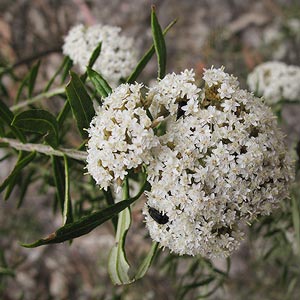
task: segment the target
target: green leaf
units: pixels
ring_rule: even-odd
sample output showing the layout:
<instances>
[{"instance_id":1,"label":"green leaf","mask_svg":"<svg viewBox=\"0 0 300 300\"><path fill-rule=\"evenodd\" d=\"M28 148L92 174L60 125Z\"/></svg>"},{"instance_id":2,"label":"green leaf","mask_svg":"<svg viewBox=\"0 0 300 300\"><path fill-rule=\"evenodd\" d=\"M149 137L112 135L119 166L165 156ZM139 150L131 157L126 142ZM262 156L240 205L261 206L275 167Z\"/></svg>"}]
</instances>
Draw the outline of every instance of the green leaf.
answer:
<instances>
[{"instance_id":1,"label":"green leaf","mask_svg":"<svg viewBox=\"0 0 300 300\"><path fill-rule=\"evenodd\" d=\"M166 47L163 33L157 18L155 11L155 7L153 4L151 14L151 22L152 34L154 43L155 51L157 56L158 64L158 78L162 79L165 75L166 71L166 57L167 59L166 51Z\"/></svg>"},{"instance_id":2,"label":"green leaf","mask_svg":"<svg viewBox=\"0 0 300 300\"><path fill-rule=\"evenodd\" d=\"M0 276L9 276L14 277L15 275L15 273L12 269L0 267Z\"/></svg>"},{"instance_id":3,"label":"green leaf","mask_svg":"<svg viewBox=\"0 0 300 300\"><path fill-rule=\"evenodd\" d=\"M118 285L125 284L132 282L128 274L130 267L127 260L125 250L124 248L126 235L130 226L131 222L131 215L130 210L127 208L119 214L115 245L112 248L109 256L108 265L108 271L111 279L113 283Z\"/></svg>"},{"instance_id":4,"label":"green leaf","mask_svg":"<svg viewBox=\"0 0 300 300\"><path fill-rule=\"evenodd\" d=\"M1 120L3 120L6 124L10 126L10 125L12 121L14 116L13 114L5 103L0 99L0 116Z\"/></svg>"},{"instance_id":5,"label":"green leaf","mask_svg":"<svg viewBox=\"0 0 300 300\"><path fill-rule=\"evenodd\" d=\"M15 186L20 183L21 178L20 178L22 174L19 173L17 174L16 175L11 177L9 184L7 186L6 191L4 196L4 200L8 200Z\"/></svg>"},{"instance_id":6,"label":"green leaf","mask_svg":"<svg viewBox=\"0 0 300 300\"><path fill-rule=\"evenodd\" d=\"M59 127L63 127L62 126L68 115L71 109L70 104L67 100L64 104L64 105L57 117L57 121L59 125Z\"/></svg>"},{"instance_id":7,"label":"green leaf","mask_svg":"<svg viewBox=\"0 0 300 300\"><path fill-rule=\"evenodd\" d=\"M77 125L80 133L83 138L87 138L87 131L83 129L89 128L90 122L94 115L94 110L92 101L78 75L71 71L70 73L71 77L70 81L66 87L67 98L69 102L74 116L77 121Z\"/></svg>"},{"instance_id":8,"label":"green leaf","mask_svg":"<svg viewBox=\"0 0 300 300\"><path fill-rule=\"evenodd\" d=\"M0 100L0 119L9 126L13 133L20 141L24 143L26 140L24 136L19 130L19 129L14 126L11 125L12 121L13 121L14 115L11 111L1 99Z\"/></svg>"},{"instance_id":9,"label":"green leaf","mask_svg":"<svg viewBox=\"0 0 300 300\"><path fill-rule=\"evenodd\" d=\"M103 194L104 194L106 201L108 205L113 205L115 203L114 200L110 187L108 187L107 191L103 190ZM117 228L118 217L116 216L112 218L112 221L115 231Z\"/></svg>"},{"instance_id":10,"label":"green leaf","mask_svg":"<svg viewBox=\"0 0 300 300\"><path fill-rule=\"evenodd\" d=\"M22 246L29 248L32 248L48 244L59 243L79 237L88 233L111 218L119 213L123 210L131 205L131 204L138 199L135 197L128 200L124 200L101 210L93 213L87 216L85 216L74 222L65 225L60 228L55 232L51 234L45 238L39 240L31 244L23 244Z\"/></svg>"},{"instance_id":11,"label":"green leaf","mask_svg":"<svg viewBox=\"0 0 300 300\"><path fill-rule=\"evenodd\" d=\"M129 77L127 78L126 82L129 83L133 83L138 77L145 67L152 57L155 52L155 48L153 43L151 46L144 55L138 63L136 67ZM174 20L167 26L163 32L164 35L167 35L166 34L169 30L177 21L178 20Z\"/></svg>"},{"instance_id":12,"label":"green leaf","mask_svg":"<svg viewBox=\"0 0 300 300\"><path fill-rule=\"evenodd\" d=\"M101 52L102 44L102 42L100 42L94 50L89 60L88 67L88 68L92 68L94 64L98 58Z\"/></svg>"},{"instance_id":13,"label":"green leaf","mask_svg":"<svg viewBox=\"0 0 300 300\"><path fill-rule=\"evenodd\" d=\"M63 70L67 67L69 66L70 62L70 58L67 56L66 56L61 64L56 71L47 84L44 90L44 92L50 91L49 90L54 82L56 78L60 73ZM66 72L69 72L69 68L68 71Z\"/></svg>"},{"instance_id":14,"label":"green leaf","mask_svg":"<svg viewBox=\"0 0 300 300\"><path fill-rule=\"evenodd\" d=\"M63 83L65 81L68 76L71 69L73 65L73 61L68 57L67 57L68 59L63 69L63 70L61 78L61 83Z\"/></svg>"},{"instance_id":15,"label":"green leaf","mask_svg":"<svg viewBox=\"0 0 300 300\"><path fill-rule=\"evenodd\" d=\"M151 248L149 252L145 258L142 262L135 276L135 280L137 280L141 278L145 275L152 263L156 253L157 252L159 243L155 242L153 242Z\"/></svg>"},{"instance_id":16,"label":"green leaf","mask_svg":"<svg viewBox=\"0 0 300 300\"><path fill-rule=\"evenodd\" d=\"M143 183L141 188L137 195L132 198L117 203L109 206L106 208L83 217L77 221L66 225L60 228L55 232L51 234L47 237L39 240L31 244L23 244L24 248L25 247L31 248L54 243L60 243L74 238L79 237L88 233L101 224L115 216L123 210L128 207L134 202L139 199L145 190L148 189L147 175L143 172L144 178Z\"/></svg>"},{"instance_id":17,"label":"green leaf","mask_svg":"<svg viewBox=\"0 0 300 300\"><path fill-rule=\"evenodd\" d=\"M64 157L64 161L65 175L65 196L64 200L63 219L63 225L68 224L73 222L72 206L70 194L70 183L69 170L68 159L65 155Z\"/></svg>"},{"instance_id":18,"label":"green leaf","mask_svg":"<svg viewBox=\"0 0 300 300\"><path fill-rule=\"evenodd\" d=\"M300 212L298 204L296 199L293 195L292 200L292 212L293 224L296 236L296 239L298 247L297 246L299 254L300 252Z\"/></svg>"},{"instance_id":19,"label":"green leaf","mask_svg":"<svg viewBox=\"0 0 300 300\"><path fill-rule=\"evenodd\" d=\"M16 99L15 97L14 103L18 103L20 99L22 92L24 88L27 84L28 82L29 74L27 74L23 79L21 82L17 92Z\"/></svg>"},{"instance_id":20,"label":"green leaf","mask_svg":"<svg viewBox=\"0 0 300 300\"><path fill-rule=\"evenodd\" d=\"M127 284L132 282L128 274L130 267L127 260L125 250L125 241L127 233L131 224L131 213L128 207L119 214L118 219L117 230L115 240L115 244L112 248L109 256L108 265L108 271L111 279L114 284ZM129 199L129 187L128 178L126 178L123 184L123 199L125 200Z\"/></svg>"},{"instance_id":21,"label":"green leaf","mask_svg":"<svg viewBox=\"0 0 300 300\"><path fill-rule=\"evenodd\" d=\"M96 90L99 94L101 96L104 98L111 94L112 90L111 88L105 80L100 74L88 67L87 69L87 73L90 79Z\"/></svg>"},{"instance_id":22,"label":"green leaf","mask_svg":"<svg viewBox=\"0 0 300 300\"><path fill-rule=\"evenodd\" d=\"M0 120L0 137L4 137L5 135L5 134L4 123L3 125L1 118Z\"/></svg>"},{"instance_id":23,"label":"green leaf","mask_svg":"<svg viewBox=\"0 0 300 300\"><path fill-rule=\"evenodd\" d=\"M190 284L186 285L181 288L181 291L179 295L178 294L178 299L184 299L186 295L189 291L193 290L202 286L206 286L208 285L216 279L216 277L214 276L208 276L207 278L203 279L200 281Z\"/></svg>"},{"instance_id":24,"label":"green leaf","mask_svg":"<svg viewBox=\"0 0 300 300\"><path fill-rule=\"evenodd\" d=\"M61 163L61 158L60 158L56 156L52 156L51 158L52 160L52 164L54 179L55 184L56 188L56 193L57 199L59 203L62 214L63 214L64 208L65 189L65 185L64 170L63 166Z\"/></svg>"},{"instance_id":25,"label":"green leaf","mask_svg":"<svg viewBox=\"0 0 300 300\"><path fill-rule=\"evenodd\" d=\"M28 81L28 98L31 98L34 88L40 65L40 61L38 61L31 69L29 74Z\"/></svg>"},{"instance_id":26,"label":"green leaf","mask_svg":"<svg viewBox=\"0 0 300 300\"><path fill-rule=\"evenodd\" d=\"M49 112L44 110L38 109L28 110L20 113L15 116L13 120L12 125L17 127L21 130L37 133L45 135L45 140L48 144L54 148L57 148L59 143L58 134L58 124L55 117Z\"/></svg>"},{"instance_id":27,"label":"green leaf","mask_svg":"<svg viewBox=\"0 0 300 300\"><path fill-rule=\"evenodd\" d=\"M89 62L87 68L92 68L94 64L98 58L101 52L102 42L100 42L96 48L94 50L89 60ZM86 81L87 77L87 71L79 78L81 79L83 83Z\"/></svg>"},{"instance_id":28,"label":"green leaf","mask_svg":"<svg viewBox=\"0 0 300 300\"><path fill-rule=\"evenodd\" d=\"M0 193L9 185L11 181L15 179L15 178L25 166L26 166L35 158L36 154L36 152L32 152L28 154L24 154L23 152L20 152L19 157L15 166L11 173L4 181L1 185L0 188Z\"/></svg>"},{"instance_id":29,"label":"green leaf","mask_svg":"<svg viewBox=\"0 0 300 300\"><path fill-rule=\"evenodd\" d=\"M35 169L31 169L24 177L22 177L20 188L20 194L19 199L17 204L17 208L20 208L22 206L23 202L24 199L29 186L32 181L33 176L35 173Z\"/></svg>"}]
</instances>

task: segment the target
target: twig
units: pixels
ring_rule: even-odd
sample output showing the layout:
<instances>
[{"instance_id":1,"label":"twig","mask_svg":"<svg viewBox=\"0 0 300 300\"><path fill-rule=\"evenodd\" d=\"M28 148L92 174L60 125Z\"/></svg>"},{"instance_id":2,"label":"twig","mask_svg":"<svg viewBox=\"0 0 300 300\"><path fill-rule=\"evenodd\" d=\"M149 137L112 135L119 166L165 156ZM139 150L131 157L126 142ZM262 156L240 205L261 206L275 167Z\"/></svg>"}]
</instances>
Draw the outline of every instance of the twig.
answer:
<instances>
[{"instance_id":1,"label":"twig","mask_svg":"<svg viewBox=\"0 0 300 300\"><path fill-rule=\"evenodd\" d=\"M28 151L29 152L34 151L48 155L51 155L63 157L65 155L69 157L77 160L84 161L86 160L87 154L85 151L79 151L74 149L70 149L64 148L54 149L51 147L46 145L40 144L26 143L22 143L17 140L8 138L0 138L0 143L4 143L9 145L11 147L18 150Z\"/></svg>"},{"instance_id":2,"label":"twig","mask_svg":"<svg viewBox=\"0 0 300 300\"><path fill-rule=\"evenodd\" d=\"M34 103L39 101L45 98L49 98L54 96L60 94L64 93L65 89L64 87L59 87L43 93L42 93L32 98L27 99L17 104L10 107L11 111L15 111L19 109Z\"/></svg>"}]
</instances>

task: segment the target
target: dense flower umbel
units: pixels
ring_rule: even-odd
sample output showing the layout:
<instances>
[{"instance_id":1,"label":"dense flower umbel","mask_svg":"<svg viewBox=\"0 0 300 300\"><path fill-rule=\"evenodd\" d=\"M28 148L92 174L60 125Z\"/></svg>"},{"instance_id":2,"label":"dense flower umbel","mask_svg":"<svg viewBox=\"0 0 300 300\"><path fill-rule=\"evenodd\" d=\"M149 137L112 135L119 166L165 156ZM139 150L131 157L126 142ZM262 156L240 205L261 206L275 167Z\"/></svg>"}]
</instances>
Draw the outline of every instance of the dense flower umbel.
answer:
<instances>
[{"instance_id":1,"label":"dense flower umbel","mask_svg":"<svg viewBox=\"0 0 300 300\"><path fill-rule=\"evenodd\" d=\"M178 105L181 102L185 102L182 104L188 104L183 107L187 114L198 110L197 101L200 90L195 84L195 75L193 70L185 70L178 75L174 73L165 75L164 79L160 80L153 84L149 90L148 95L148 99L152 99L152 104L150 108L152 115L156 117L159 116L165 116L169 114L173 115L177 115Z\"/></svg>"},{"instance_id":2,"label":"dense flower umbel","mask_svg":"<svg viewBox=\"0 0 300 300\"><path fill-rule=\"evenodd\" d=\"M247 80L250 90L256 93L260 96L264 97L267 104L271 105L275 104L281 100L285 100L300 101L300 67L297 66L287 65L281 62L268 62L261 64L254 69L252 73L249 74Z\"/></svg>"},{"instance_id":3,"label":"dense flower umbel","mask_svg":"<svg viewBox=\"0 0 300 300\"><path fill-rule=\"evenodd\" d=\"M158 145L158 139L155 135L151 127L152 123L141 103L141 91L142 85L138 84L123 84L116 88L104 101L103 105L99 108L94 117L88 130L90 138L88 144L87 168L89 172L100 186L105 189L111 184L122 181L127 174L127 170L137 168L143 163L149 163L151 158L149 150L153 147Z\"/></svg>"},{"instance_id":4,"label":"dense flower umbel","mask_svg":"<svg viewBox=\"0 0 300 300\"><path fill-rule=\"evenodd\" d=\"M72 28L65 38L65 42L63 46L63 53L71 58L78 65L82 72L84 72L91 56L93 52L100 42L102 41L101 53L94 65L93 68L104 76L104 78L108 80L111 85L116 86L121 78L125 78L130 74L137 63L137 54L134 47L134 39L120 35L121 28L111 26L98 24L87 28L81 24Z\"/></svg>"},{"instance_id":5,"label":"dense flower umbel","mask_svg":"<svg viewBox=\"0 0 300 300\"><path fill-rule=\"evenodd\" d=\"M293 177L292 165L285 150L282 134L276 125L276 120L269 108L247 91L239 89L237 79L220 69L211 68L204 73L205 88L202 92L194 83L194 72L186 70L179 75L170 74L153 85L144 98L141 93L142 85L136 84L124 84L115 89L105 100L93 119L89 131L87 170L104 190L110 185L122 181L130 169L138 168L141 164L147 165L148 177L151 186L143 212L152 239L178 254L199 255L211 258L227 256L238 247L243 237L242 227L261 215L267 215L278 205L279 201L288 196L289 183ZM162 119L166 124L166 131L157 130L161 135L156 135L153 129ZM148 116L151 110L154 121Z\"/></svg>"},{"instance_id":6,"label":"dense flower umbel","mask_svg":"<svg viewBox=\"0 0 300 300\"><path fill-rule=\"evenodd\" d=\"M153 239L177 254L202 255L210 258L227 256L239 245L243 236L242 225L253 221L258 215L267 215L278 205L279 201L288 196L289 183L293 176L292 165L287 156L283 141L283 137L276 125L276 121L270 109L251 94L238 88L238 81L223 70L212 68L204 72L205 87L197 109L193 109L188 114L178 118L172 110L166 134L160 137L160 144L152 150L153 157L148 168L148 179L152 187L151 191L147 193L148 199L144 209L146 224ZM162 89L164 94L169 95L165 85ZM162 218L153 217L153 211ZM166 95L167 103L173 103ZM155 93L162 94L158 87Z\"/></svg>"}]
</instances>

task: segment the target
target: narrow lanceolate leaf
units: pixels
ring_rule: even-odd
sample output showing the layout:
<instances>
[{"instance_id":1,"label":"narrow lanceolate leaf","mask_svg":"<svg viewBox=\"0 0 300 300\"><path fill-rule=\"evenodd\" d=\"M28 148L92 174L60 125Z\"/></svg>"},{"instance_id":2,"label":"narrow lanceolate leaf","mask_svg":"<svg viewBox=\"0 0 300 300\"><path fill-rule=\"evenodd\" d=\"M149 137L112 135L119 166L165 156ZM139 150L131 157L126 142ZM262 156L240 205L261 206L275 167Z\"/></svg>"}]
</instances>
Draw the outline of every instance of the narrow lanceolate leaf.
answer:
<instances>
[{"instance_id":1,"label":"narrow lanceolate leaf","mask_svg":"<svg viewBox=\"0 0 300 300\"><path fill-rule=\"evenodd\" d=\"M292 197L292 212L293 224L296 235L296 240L298 247L298 253L300 253L300 211L299 206L295 197Z\"/></svg>"},{"instance_id":2,"label":"narrow lanceolate leaf","mask_svg":"<svg viewBox=\"0 0 300 300\"><path fill-rule=\"evenodd\" d=\"M21 180L21 178L22 174L20 173L16 174L16 175L11 177L9 184L7 186L6 191L4 196L4 200L8 200L12 192L15 187Z\"/></svg>"},{"instance_id":3,"label":"narrow lanceolate leaf","mask_svg":"<svg viewBox=\"0 0 300 300\"><path fill-rule=\"evenodd\" d=\"M142 262L135 276L136 281L137 280L141 278L145 275L152 263L158 248L159 243L153 241L152 246L149 252Z\"/></svg>"},{"instance_id":4,"label":"narrow lanceolate leaf","mask_svg":"<svg viewBox=\"0 0 300 300\"><path fill-rule=\"evenodd\" d=\"M111 88L102 76L98 73L90 68L87 68L87 73L91 81L99 95L104 98L111 94L112 90Z\"/></svg>"},{"instance_id":5,"label":"narrow lanceolate leaf","mask_svg":"<svg viewBox=\"0 0 300 300\"><path fill-rule=\"evenodd\" d=\"M64 200L63 219L63 225L68 224L73 222L72 206L70 194L70 183L69 170L68 159L65 155L64 157L64 161L65 175L65 196Z\"/></svg>"},{"instance_id":6,"label":"narrow lanceolate leaf","mask_svg":"<svg viewBox=\"0 0 300 300\"><path fill-rule=\"evenodd\" d=\"M110 187L108 187L107 191L103 190L104 195L107 203L109 205L113 205L115 203ZM113 220L111 220L115 230L116 232L117 228L118 217L116 216L111 219Z\"/></svg>"},{"instance_id":7,"label":"narrow lanceolate leaf","mask_svg":"<svg viewBox=\"0 0 300 300\"><path fill-rule=\"evenodd\" d=\"M92 68L99 56L101 52L102 44L102 42L100 42L96 48L94 50L89 60L89 62L87 66L87 70L89 68ZM84 84L86 80L88 75L87 71L79 78L81 79Z\"/></svg>"},{"instance_id":8,"label":"narrow lanceolate leaf","mask_svg":"<svg viewBox=\"0 0 300 300\"><path fill-rule=\"evenodd\" d=\"M64 66L62 73L61 79L61 83L64 83L66 79L67 78L70 71L73 65L73 61L68 57L67 56L67 61L65 65Z\"/></svg>"},{"instance_id":9,"label":"narrow lanceolate leaf","mask_svg":"<svg viewBox=\"0 0 300 300\"><path fill-rule=\"evenodd\" d=\"M0 119L5 123L10 126L14 116L13 114L6 104L0 99Z\"/></svg>"},{"instance_id":10,"label":"narrow lanceolate leaf","mask_svg":"<svg viewBox=\"0 0 300 300\"><path fill-rule=\"evenodd\" d=\"M88 68L92 68L99 56L101 52L102 44L102 42L100 42L94 50L89 60L88 67Z\"/></svg>"},{"instance_id":11,"label":"narrow lanceolate leaf","mask_svg":"<svg viewBox=\"0 0 300 300\"><path fill-rule=\"evenodd\" d=\"M127 208L121 212L118 217L117 229L116 234L115 240L115 244L112 248L109 256L108 265L108 271L112 281L115 284L128 284L132 281L129 276L129 271L130 267L126 257L125 246L125 241L127 233L131 224L131 213L129 208ZM127 177L123 183L122 190L122 196L124 200L129 199L129 182Z\"/></svg>"},{"instance_id":12,"label":"narrow lanceolate leaf","mask_svg":"<svg viewBox=\"0 0 300 300\"><path fill-rule=\"evenodd\" d=\"M111 218L119 213L123 210L131 205L131 204L138 199L135 197L128 200L124 200L99 211L93 213L87 216L82 217L77 221L65 225L60 228L55 232L51 234L45 238L39 240L31 244L23 244L23 246L28 248L32 248L48 244L59 243L79 237L88 233Z\"/></svg>"},{"instance_id":13,"label":"narrow lanceolate leaf","mask_svg":"<svg viewBox=\"0 0 300 300\"><path fill-rule=\"evenodd\" d=\"M36 152L32 152L28 154L24 154L23 152L20 152L19 157L15 166L11 173L4 181L1 185L0 188L0 194L10 183L10 182L14 180L16 176L20 173L22 169L26 166L35 158Z\"/></svg>"},{"instance_id":14,"label":"narrow lanceolate leaf","mask_svg":"<svg viewBox=\"0 0 300 300\"><path fill-rule=\"evenodd\" d=\"M131 215L130 210L127 208L119 214L115 245L112 248L109 256L108 267L108 271L111 279L113 283L118 285L125 284L132 282L128 274L130 267L127 260L125 250L124 248L126 235L130 226L131 222Z\"/></svg>"},{"instance_id":15,"label":"narrow lanceolate leaf","mask_svg":"<svg viewBox=\"0 0 300 300\"><path fill-rule=\"evenodd\" d=\"M28 82L29 74L27 74L23 79L20 84L17 92L16 97L14 101L14 103L18 103L21 97L23 91Z\"/></svg>"},{"instance_id":16,"label":"narrow lanceolate leaf","mask_svg":"<svg viewBox=\"0 0 300 300\"><path fill-rule=\"evenodd\" d=\"M57 198L62 214L63 214L64 209L65 189L65 188L64 168L61 162L61 158L54 156L52 156L52 161L53 175L56 188L56 194Z\"/></svg>"},{"instance_id":17,"label":"narrow lanceolate leaf","mask_svg":"<svg viewBox=\"0 0 300 300\"><path fill-rule=\"evenodd\" d=\"M51 234L47 237L39 240L31 244L23 244L24 247L32 248L44 245L56 243L60 243L65 241L79 237L88 233L106 221L114 217L123 210L128 207L134 202L139 199L145 190L148 190L148 186L147 177L144 173L144 179L141 188L137 194L133 197L127 200L125 200L109 206L99 211L93 213L87 216L85 216L74 222L66 225L60 228L55 232Z\"/></svg>"},{"instance_id":18,"label":"narrow lanceolate leaf","mask_svg":"<svg viewBox=\"0 0 300 300\"><path fill-rule=\"evenodd\" d=\"M64 104L64 105L57 117L57 121L59 125L59 127L63 127L62 126L64 122L67 118L71 110L70 104L67 100Z\"/></svg>"},{"instance_id":19,"label":"narrow lanceolate leaf","mask_svg":"<svg viewBox=\"0 0 300 300\"><path fill-rule=\"evenodd\" d=\"M140 60L137 65L136 67L129 77L127 78L126 82L128 83L132 83L136 80L152 57L155 52L155 48L153 43L151 46ZM176 20L174 20L167 26L163 32L164 35L167 35L166 34L171 27L178 21Z\"/></svg>"},{"instance_id":20,"label":"narrow lanceolate leaf","mask_svg":"<svg viewBox=\"0 0 300 300\"><path fill-rule=\"evenodd\" d=\"M37 133L45 135L45 140L48 144L54 148L57 148L59 143L58 132L58 124L55 117L49 112L44 110L38 109L33 110L29 110L22 112L15 116L13 120L12 125L19 128L21 130Z\"/></svg>"},{"instance_id":21,"label":"narrow lanceolate leaf","mask_svg":"<svg viewBox=\"0 0 300 300\"><path fill-rule=\"evenodd\" d=\"M21 142L25 142L25 138L23 134L21 133L19 129L14 126L11 125L12 121L13 121L14 115L11 110L7 107L5 103L0 99L0 119L9 126L13 133Z\"/></svg>"},{"instance_id":22,"label":"narrow lanceolate leaf","mask_svg":"<svg viewBox=\"0 0 300 300\"><path fill-rule=\"evenodd\" d=\"M31 69L29 74L28 81L28 97L31 98L34 88L40 65L40 61L38 61Z\"/></svg>"},{"instance_id":23,"label":"narrow lanceolate leaf","mask_svg":"<svg viewBox=\"0 0 300 300\"><path fill-rule=\"evenodd\" d=\"M66 56L63 61L59 67L48 82L44 90L44 92L50 91L49 90L57 77L62 71L63 70L69 65L71 60L70 59L68 56ZM68 71L69 73L69 68Z\"/></svg>"},{"instance_id":24,"label":"narrow lanceolate leaf","mask_svg":"<svg viewBox=\"0 0 300 300\"><path fill-rule=\"evenodd\" d=\"M78 75L71 71L70 73L71 77L70 81L66 87L67 98L72 110L74 116L77 122L77 125L80 133L83 138L87 138L87 131L83 129L89 128L90 122L94 115L94 110L92 101Z\"/></svg>"},{"instance_id":25,"label":"narrow lanceolate leaf","mask_svg":"<svg viewBox=\"0 0 300 300\"><path fill-rule=\"evenodd\" d=\"M0 137L4 137L5 135L4 124L2 120L0 118Z\"/></svg>"},{"instance_id":26,"label":"narrow lanceolate leaf","mask_svg":"<svg viewBox=\"0 0 300 300\"><path fill-rule=\"evenodd\" d=\"M33 179L32 180L34 173L35 175L35 169L31 169L24 177L22 177L20 188L20 194L19 199L17 204L17 208L20 208L22 206L23 202L24 199L29 186Z\"/></svg>"},{"instance_id":27,"label":"narrow lanceolate leaf","mask_svg":"<svg viewBox=\"0 0 300 300\"><path fill-rule=\"evenodd\" d=\"M163 33L157 18L155 11L155 8L156 7L152 6L151 17L151 24L153 40L158 62L158 78L162 79L165 75L166 69L166 47Z\"/></svg>"}]
</instances>

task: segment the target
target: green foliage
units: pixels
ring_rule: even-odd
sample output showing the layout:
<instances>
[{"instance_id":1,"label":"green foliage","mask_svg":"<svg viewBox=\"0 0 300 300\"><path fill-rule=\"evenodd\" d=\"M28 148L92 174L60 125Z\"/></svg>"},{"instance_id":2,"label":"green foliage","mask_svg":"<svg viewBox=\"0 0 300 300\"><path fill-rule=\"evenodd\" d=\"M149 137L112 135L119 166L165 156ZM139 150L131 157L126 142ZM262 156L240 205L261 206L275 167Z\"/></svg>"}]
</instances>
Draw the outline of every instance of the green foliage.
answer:
<instances>
[{"instance_id":1,"label":"green foliage","mask_svg":"<svg viewBox=\"0 0 300 300\"><path fill-rule=\"evenodd\" d=\"M34 88L38 73L38 72L40 65L40 61L38 61L32 68L30 71L28 78L28 97L31 99Z\"/></svg>"},{"instance_id":2,"label":"green foliage","mask_svg":"<svg viewBox=\"0 0 300 300\"><path fill-rule=\"evenodd\" d=\"M28 110L20 113L15 116L12 122L12 126L16 127L22 131L36 133L43 135L45 137L45 141L53 148L57 148L59 144L59 129L58 124L55 117L49 112L45 110L39 109L35 109L33 110Z\"/></svg>"},{"instance_id":3,"label":"green foliage","mask_svg":"<svg viewBox=\"0 0 300 300\"><path fill-rule=\"evenodd\" d=\"M9 126L14 135L22 142L25 142L25 138L18 128L12 125L14 115L11 111L6 105L5 103L0 100L0 120L4 122L5 124ZM3 128L3 132L4 134L4 130Z\"/></svg>"},{"instance_id":4,"label":"green foliage","mask_svg":"<svg viewBox=\"0 0 300 300\"><path fill-rule=\"evenodd\" d=\"M111 88L105 80L100 74L88 67L87 70L87 74L99 95L104 98L111 94L112 90Z\"/></svg>"},{"instance_id":5,"label":"green foliage","mask_svg":"<svg viewBox=\"0 0 300 300\"><path fill-rule=\"evenodd\" d=\"M153 43L151 46L146 52L142 58L141 58L136 67L129 77L127 78L126 82L129 83L133 83L138 77L150 60L155 52L155 47ZM163 33L165 36L167 32L176 24L177 20L174 20L167 26L163 32Z\"/></svg>"},{"instance_id":6,"label":"green foliage","mask_svg":"<svg viewBox=\"0 0 300 300\"><path fill-rule=\"evenodd\" d=\"M10 174L4 181L1 185L0 188L0 192L1 192L7 187L14 186L15 182L15 178L19 175L23 168L27 166L35 157L36 156L36 152L32 152L28 154L26 154L22 152L20 152L19 155L17 162L14 168ZM5 198L7 199L9 196L8 194Z\"/></svg>"},{"instance_id":7,"label":"green foliage","mask_svg":"<svg viewBox=\"0 0 300 300\"><path fill-rule=\"evenodd\" d=\"M90 122L94 115L94 110L93 106L92 101L85 88L82 82L77 74L71 71L70 73L71 77L71 81L67 84L66 89L67 98L72 110L74 116L77 122L77 126L80 133L83 138L87 138L87 133L85 129L89 128Z\"/></svg>"},{"instance_id":8,"label":"green foliage","mask_svg":"<svg viewBox=\"0 0 300 300\"><path fill-rule=\"evenodd\" d=\"M99 211L91 213L90 215L83 217L76 221L65 225L57 230L56 232L52 233L48 236L33 243L29 244L23 244L24 247L31 248L54 243L59 243L73 239L81 236L86 234L90 232L94 229L122 211L126 208L130 206L133 202L137 200L136 198L126 200L122 201L115 204Z\"/></svg>"},{"instance_id":9,"label":"green foliage","mask_svg":"<svg viewBox=\"0 0 300 300\"><path fill-rule=\"evenodd\" d=\"M157 56L158 64L158 78L162 79L165 75L166 71L166 64L167 58L166 47L163 33L157 18L155 10L155 6L152 6L151 19L151 25L154 44L155 50Z\"/></svg>"}]
</instances>

